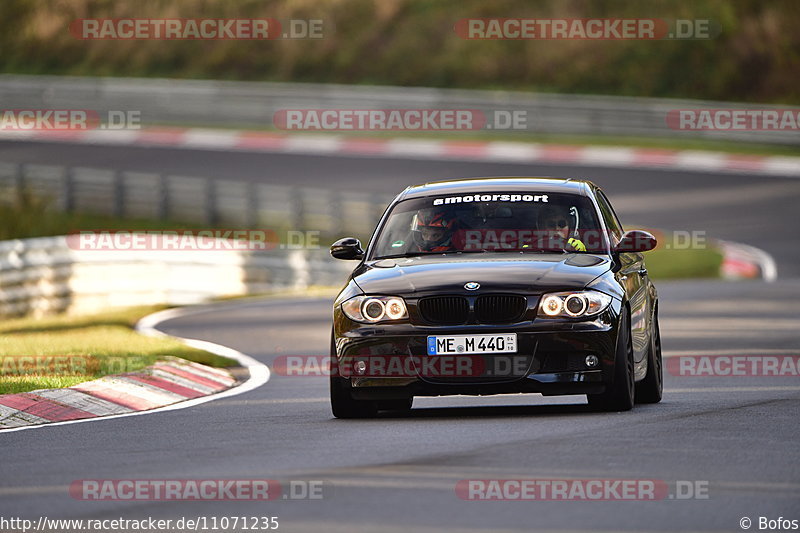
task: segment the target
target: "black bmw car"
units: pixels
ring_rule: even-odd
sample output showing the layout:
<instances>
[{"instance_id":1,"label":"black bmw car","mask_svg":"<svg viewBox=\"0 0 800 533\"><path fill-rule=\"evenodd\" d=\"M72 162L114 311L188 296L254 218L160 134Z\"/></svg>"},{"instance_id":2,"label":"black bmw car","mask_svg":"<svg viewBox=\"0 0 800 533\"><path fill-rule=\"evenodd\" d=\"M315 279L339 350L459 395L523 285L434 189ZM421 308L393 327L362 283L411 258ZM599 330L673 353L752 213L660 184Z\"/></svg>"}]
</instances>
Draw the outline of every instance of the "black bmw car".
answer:
<instances>
[{"instance_id":1,"label":"black bmw car","mask_svg":"<svg viewBox=\"0 0 800 533\"><path fill-rule=\"evenodd\" d=\"M409 187L395 198L382 217L366 251L354 237L338 240L331 248L332 257L360 261L334 303L330 390L333 415L340 418L369 417L382 410L409 410L415 396L539 393L546 395L585 394L591 406L610 411L630 410L635 403L657 403L662 396L662 365L656 289L648 276L642 253L656 247L656 239L646 231L625 231L604 193L593 182L547 178L484 178L437 182Z\"/></svg>"}]
</instances>

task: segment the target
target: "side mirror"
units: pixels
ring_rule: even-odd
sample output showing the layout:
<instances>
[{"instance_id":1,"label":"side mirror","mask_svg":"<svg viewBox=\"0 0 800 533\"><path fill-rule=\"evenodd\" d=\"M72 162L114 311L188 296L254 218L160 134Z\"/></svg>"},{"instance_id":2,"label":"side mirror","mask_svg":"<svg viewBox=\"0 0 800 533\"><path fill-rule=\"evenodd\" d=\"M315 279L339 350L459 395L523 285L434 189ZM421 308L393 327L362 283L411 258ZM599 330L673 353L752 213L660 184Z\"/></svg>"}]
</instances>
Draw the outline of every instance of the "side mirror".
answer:
<instances>
[{"instance_id":1,"label":"side mirror","mask_svg":"<svg viewBox=\"0 0 800 533\"><path fill-rule=\"evenodd\" d=\"M632 230L625 233L619 243L614 248L614 252L643 252L653 250L657 245L657 241L655 237L648 232L640 230Z\"/></svg>"},{"instance_id":2,"label":"side mirror","mask_svg":"<svg viewBox=\"0 0 800 533\"><path fill-rule=\"evenodd\" d=\"M364 251L359 240L351 237L347 237L337 241L331 246L330 251L331 256L338 259L347 260L359 260L364 258Z\"/></svg>"}]
</instances>

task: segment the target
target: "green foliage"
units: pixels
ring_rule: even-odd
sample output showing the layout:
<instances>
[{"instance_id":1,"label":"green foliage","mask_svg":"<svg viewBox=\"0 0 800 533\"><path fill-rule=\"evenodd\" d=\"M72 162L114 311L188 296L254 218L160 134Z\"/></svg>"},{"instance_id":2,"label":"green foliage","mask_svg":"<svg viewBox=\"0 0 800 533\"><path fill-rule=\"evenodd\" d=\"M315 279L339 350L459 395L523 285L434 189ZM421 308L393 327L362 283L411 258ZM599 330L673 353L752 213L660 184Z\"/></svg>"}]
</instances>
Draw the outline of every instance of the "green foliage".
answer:
<instances>
[{"instance_id":1,"label":"green foliage","mask_svg":"<svg viewBox=\"0 0 800 533\"><path fill-rule=\"evenodd\" d=\"M619 0L596 2L588 0L493 0L317 0L236 1L232 0L118 0L3 0L0 37L0 72L24 73L259 80L477 88L494 88L575 93L692 98L798 104L800 99L796 75L800 68L800 4L794 0L707 0L698 2ZM721 32L711 40L463 40L452 29L459 19L474 17L711 19ZM228 18L323 19L324 39L296 40L77 40L67 31L71 20L87 18Z\"/></svg>"},{"instance_id":2,"label":"green foliage","mask_svg":"<svg viewBox=\"0 0 800 533\"><path fill-rule=\"evenodd\" d=\"M54 199L35 195L26 190L14 193L13 201L0 206L0 240L18 239L60 235L82 230L158 230L203 229L207 226L162 220L148 220L119 218L107 215L82 212L66 213L54 208ZM7 194L1 190L0 194Z\"/></svg>"},{"instance_id":3,"label":"green foliage","mask_svg":"<svg viewBox=\"0 0 800 533\"><path fill-rule=\"evenodd\" d=\"M679 250L659 248L645 254L645 259L650 277L656 281L670 279L699 278L719 278L723 257L717 248L701 248Z\"/></svg>"}]
</instances>

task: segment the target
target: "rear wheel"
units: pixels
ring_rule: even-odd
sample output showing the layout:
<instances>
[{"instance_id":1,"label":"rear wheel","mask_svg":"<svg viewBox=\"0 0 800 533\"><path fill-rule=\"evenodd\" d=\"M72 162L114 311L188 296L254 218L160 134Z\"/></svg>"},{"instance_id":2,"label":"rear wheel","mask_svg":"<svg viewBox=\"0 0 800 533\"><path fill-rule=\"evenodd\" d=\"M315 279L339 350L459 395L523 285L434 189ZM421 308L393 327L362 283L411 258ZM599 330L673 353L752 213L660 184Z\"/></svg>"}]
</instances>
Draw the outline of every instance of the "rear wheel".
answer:
<instances>
[{"instance_id":1,"label":"rear wheel","mask_svg":"<svg viewBox=\"0 0 800 533\"><path fill-rule=\"evenodd\" d=\"M634 362L629 321L627 310L623 307L623 313L620 318L618 331L612 384L607 387L606 391L600 394L587 394L589 405L594 408L605 411L627 411L633 408L635 391L634 374Z\"/></svg>"},{"instance_id":2,"label":"rear wheel","mask_svg":"<svg viewBox=\"0 0 800 533\"><path fill-rule=\"evenodd\" d=\"M656 309L653 320L651 335L651 340L648 352L648 369L645 378L640 382L636 384L635 398L637 403L657 403L661 401L663 389L663 369L660 334L657 311Z\"/></svg>"},{"instance_id":3,"label":"rear wheel","mask_svg":"<svg viewBox=\"0 0 800 533\"><path fill-rule=\"evenodd\" d=\"M368 418L376 415L378 410L375 401L355 400L352 397L348 380L339 376L338 367L338 361L336 352L334 339L332 333L330 350L331 358L330 393L331 408L334 417L347 419L350 418Z\"/></svg>"}]
</instances>

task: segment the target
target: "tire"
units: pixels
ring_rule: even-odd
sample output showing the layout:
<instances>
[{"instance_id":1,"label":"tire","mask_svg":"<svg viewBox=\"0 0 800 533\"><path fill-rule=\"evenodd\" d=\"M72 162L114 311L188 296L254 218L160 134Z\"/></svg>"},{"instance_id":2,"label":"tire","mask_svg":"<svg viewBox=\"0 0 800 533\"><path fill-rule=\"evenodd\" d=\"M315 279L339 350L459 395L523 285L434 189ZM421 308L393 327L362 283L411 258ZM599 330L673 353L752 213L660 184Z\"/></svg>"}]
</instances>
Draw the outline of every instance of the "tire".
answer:
<instances>
[{"instance_id":1,"label":"tire","mask_svg":"<svg viewBox=\"0 0 800 533\"><path fill-rule=\"evenodd\" d=\"M589 405L593 408L603 411L627 411L633 409L635 392L634 373L634 362L628 311L624 308L619 323L612 382L604 393L587 395Z\"/></svg>"},{"instance_id":2,"label":"tire","mask_svg":"<svg viewBox=\"0 0 800 533\"><path fill-rule=\"evenodd\" d=\"M350 390L350 385L347 379L338 376L337 357L333 335L332 333L331 340L331 364L330 387L330 397L332 413L334 417L343 419L362 418L367 418L377 415L377 404L373 401L353 400Z\"/></svg>"},{"instance_id":3,"label":"tire","mask_svg":"<svg viewBox=\"0 0 800 533\"><path fill-rule=\"evenodd\" d=\"M663 366L660 333L658 321L657 308L653 320L650 346L648 352L648 369L645 378L640 382L636 384L635 398L637 403L648 404L661 402L663 390Z\"/></svg>"}]
</instances>

